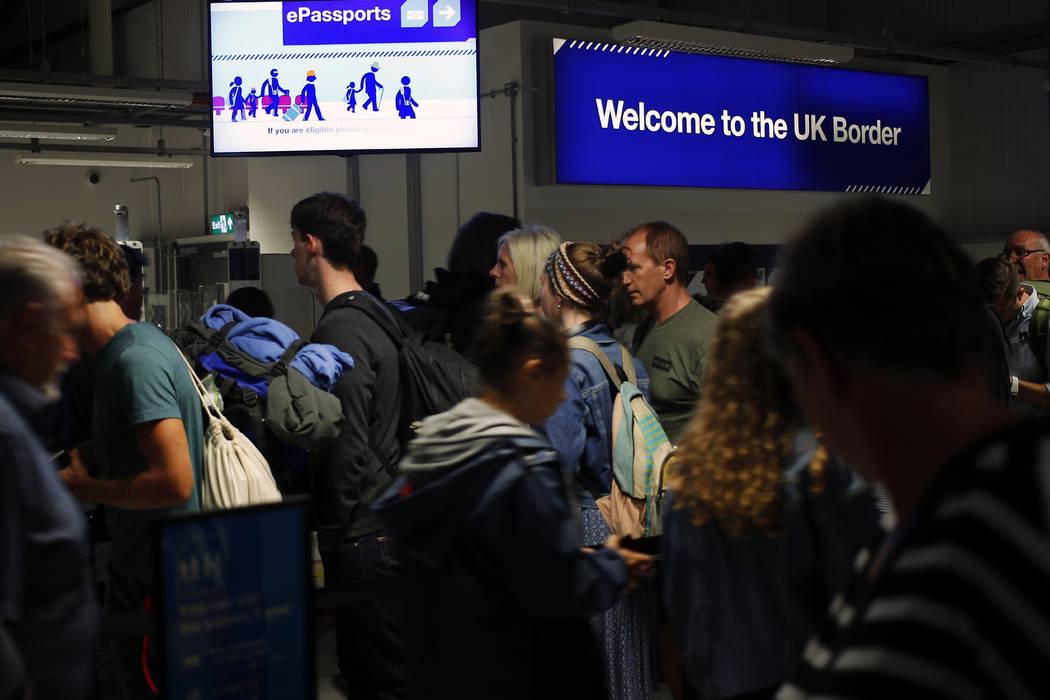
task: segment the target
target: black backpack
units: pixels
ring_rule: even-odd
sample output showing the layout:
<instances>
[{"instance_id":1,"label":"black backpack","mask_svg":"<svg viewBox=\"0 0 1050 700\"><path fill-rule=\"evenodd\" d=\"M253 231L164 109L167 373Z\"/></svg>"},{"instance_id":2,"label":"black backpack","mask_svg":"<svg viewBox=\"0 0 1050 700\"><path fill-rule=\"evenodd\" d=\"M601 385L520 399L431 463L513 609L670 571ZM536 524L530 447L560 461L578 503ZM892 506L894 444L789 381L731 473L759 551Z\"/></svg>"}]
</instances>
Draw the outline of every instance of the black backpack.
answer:
<instances>
[{"instance_id":1,"label":"black backpack","mask_svg":"<svg viewBox=\"0 0 1050 700\"><path fill-rule=\"evenodd\" d=\"M215 375L215 387L221 397L224 416L256 446L266 459L280 491L286 495L310 493L306 469L307 453L304 448L284 441L271 427L266 415L266 400L251 389L239 385L234 379ZM199 377L209 373L198 361L201 354L220 351L227 359L232 355L246 355L232 346L226 338L227 334L238 322L232 321L217 330L211 329L201 321L196 320L169 332L169 336L191 363ZM289 364L305 343L300 340L291 344L279 360L271 364L264 374L271 379L287 373ZM261 367L267 363L255 360Z\"/></svg>"},{"instance_id":2,"label":"black backpack","mask_svg":"<svg viewBox=\"0 0 1050 700\"><path fill-rule=\"evenodd\" d=\"M444 343L429 339L424 331L413 331L394 311L377 302L354 303L356 295L349 295L344 306L361 311L380 327L388 336L398 350L402 395L402 412L399 424L398 435L403 444L413 437L416 429L423 418L449 409L474 393L477 385L477 370L468 360Z\"/></svg>"}]
</instances>

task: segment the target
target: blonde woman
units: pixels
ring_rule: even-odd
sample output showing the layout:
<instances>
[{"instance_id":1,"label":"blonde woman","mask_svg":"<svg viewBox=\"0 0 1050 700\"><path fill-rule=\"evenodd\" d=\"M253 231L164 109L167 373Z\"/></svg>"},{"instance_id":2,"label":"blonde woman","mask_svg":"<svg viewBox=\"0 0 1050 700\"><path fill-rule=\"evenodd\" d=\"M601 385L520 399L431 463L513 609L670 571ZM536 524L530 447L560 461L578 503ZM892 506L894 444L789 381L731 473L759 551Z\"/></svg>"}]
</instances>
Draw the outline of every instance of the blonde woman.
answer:
<instances>
[{"instance_id":1,"label":"blonde woman","mask_svg":"<svg viewBox=\"0 0 1050 700\"><path fill-rule=\"evenodd\" d=\"M853 556L876 534L878 514L869 487L840 466L831 462L813 434L804 428L788 393L785 380L761 349L762 317L769 298L769 287L736 294L724 306L710 354L704 393L680 444L668 478L670 493L664 512L664 600L682 659L685 698L771 697L774 689L790 675L833 596L849 574Z\"/></svg>"},{"instance_id":2,"label":"blonde woman","mask_svg":"<svg viewBox=\"0 0 1050 700\"><path fill-rule=\"evenodd\" d=\"M548 257L562 242L559 234L549 227L539 224L532 224L506 233L499 238L497 261L489 273L497 287L515 286L539 307L540 293L542 282L541 277Z\"/></svg>"}]
</instances>

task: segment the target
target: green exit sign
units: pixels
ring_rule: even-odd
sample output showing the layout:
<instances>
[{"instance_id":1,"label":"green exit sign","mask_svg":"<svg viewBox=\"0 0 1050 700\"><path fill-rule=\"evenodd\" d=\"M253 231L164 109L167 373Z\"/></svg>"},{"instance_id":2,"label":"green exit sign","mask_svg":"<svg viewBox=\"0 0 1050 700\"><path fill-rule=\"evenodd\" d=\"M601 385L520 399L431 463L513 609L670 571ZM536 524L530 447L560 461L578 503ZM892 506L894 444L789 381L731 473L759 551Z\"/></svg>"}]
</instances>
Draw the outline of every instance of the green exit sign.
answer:
<instances>
[{"instance_id":1,"label":"green exit sign","mask_svg":"<svg viewBox=\"0 0 1050 700\"><path fill-rule=\"evenodd\" d=\"M231 214L221 214L210 217L211 229L211 234L228 234L234 232L234 216Z\"/></svg>"}]
</instances>

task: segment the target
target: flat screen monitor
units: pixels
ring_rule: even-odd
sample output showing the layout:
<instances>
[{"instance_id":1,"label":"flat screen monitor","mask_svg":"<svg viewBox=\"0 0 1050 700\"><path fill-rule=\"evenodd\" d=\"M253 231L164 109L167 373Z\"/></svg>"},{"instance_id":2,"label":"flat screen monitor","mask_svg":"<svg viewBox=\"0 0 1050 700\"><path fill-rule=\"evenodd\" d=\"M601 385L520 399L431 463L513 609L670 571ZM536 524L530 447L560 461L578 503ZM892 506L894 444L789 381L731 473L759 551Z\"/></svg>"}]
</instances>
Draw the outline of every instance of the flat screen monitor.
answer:
<instances>
[{"instance_id":1,"label":"flat screen monitor","mask_svg":"<svg viewBox=\"0 0 1050 700\"><path fill-rule=\"evenodd\" d=\"M218 2L209 2L212 151L213 156L327 154L348 154L368 152L474 151L480 147L476 0L324 0L284 2L249 0Z\"/></svg>"},{"instance_id":2,"label":"flat screen monitor","mask_svg":"<svg viewBox=\"0 0 1050 700\"><path fill-rule=\"evenodd\" d=\"M159 582L158 605L162 698L315 698L314 644L311 621L312 587L308 541L305 528L305 501L297 500L275 504L194 514L158 521L154 526L155 580Z\"/></svg>"},{"instance_id":3,"label":"flat screen monitor","mask_svg":"<svg viewBox=\"0 0 1050 700\"><path fill-rule=\"evenodd\" d=\"M555 183L566 184L740 188L908 194L931 194L931 142L929 84L927 76L893 74L661 50L579 40L551 39L555 138Z\"/></svg>"}]
</instances>

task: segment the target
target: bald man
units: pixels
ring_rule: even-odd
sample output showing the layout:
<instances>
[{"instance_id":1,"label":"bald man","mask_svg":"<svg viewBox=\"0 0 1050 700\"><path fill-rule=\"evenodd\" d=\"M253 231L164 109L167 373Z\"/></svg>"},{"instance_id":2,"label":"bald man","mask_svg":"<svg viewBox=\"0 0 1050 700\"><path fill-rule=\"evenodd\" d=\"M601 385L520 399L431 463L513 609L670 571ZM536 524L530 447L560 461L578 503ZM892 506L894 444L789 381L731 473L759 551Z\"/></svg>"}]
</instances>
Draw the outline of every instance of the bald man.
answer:
<instances>
[{"instance_id":1,"label":"bald man","mask_svg":"<svg viewBox=\"0 0 1050 700\"><path fill-rule=\"evenodd\" d=\"M1017 267L1022 281L1026 283L1031 283L1039 294L1050 296L1050 274L1047 269L1050 265L1050 244L1044 234L1034 230L1019 230L1008 239L1003 250L1003 255Z\"/></svg>"}]
</instances>

